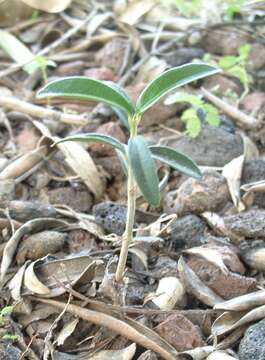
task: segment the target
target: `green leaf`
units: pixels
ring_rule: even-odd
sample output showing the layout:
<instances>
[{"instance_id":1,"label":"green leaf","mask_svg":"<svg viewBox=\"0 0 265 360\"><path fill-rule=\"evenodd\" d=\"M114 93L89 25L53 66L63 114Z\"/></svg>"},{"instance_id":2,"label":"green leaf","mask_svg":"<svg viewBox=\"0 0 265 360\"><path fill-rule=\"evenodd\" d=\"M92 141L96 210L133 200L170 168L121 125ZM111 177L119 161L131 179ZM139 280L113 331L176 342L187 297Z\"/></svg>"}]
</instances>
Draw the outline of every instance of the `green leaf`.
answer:
<instances>
[{"instance_id":1,"label":"green leaf","mask_svg":"<svg viewBox=\"0 0 265 360\"><path fill-rule=\"evenodd\" d=\"M155 146L148 146L154 158L168 165L174 169L186 175L199 179L201 178L201 173L199 169L193 160L187 156L180 152L172 148L165 146L159 146L153 145Z\"/></svg>"},{"instance_id":2,"label":"green leaf","mask_svg":"<svg viewBox=\"0 0 265 360\"><path fill-rule=\"evenodd\" d=\"M211 125L216 127L220 125L220 118L218 110L213 105L209 104L205 104L204 107L207 113L206 114L206 121Z\"/></svg>"},{"instance_id":3,"label":"green leaf","mask_svg":"<svg viewBox=\"0 0 265 360\"><path fill-rule=\"evenodd\" d=\"M2 317L3 316L9 315L11 314L13 310L13 306L5 306L1 311L0 313Z\"/></svg>"},{"instance_id":4,"label":"green leaf","mask_svg":"<svg viewBox=\"0 0 265 360\"><path fill-rule=\"evenodd\" d=\"M218 64L223 70L228 69L232 67L238 63L239 61L239 60L238 56L234 56L226 55L228 56L224 56L219 60Z\"/></svg>"},{"instance_id":5,"label":"green leaf","mask_svg":"<svg viewBox=\"0 0 265 360\"><path fill-rule=\"evenodd\" d=\"M228 73L232 75L233 76L237 77L244 86L247 86L249 82L249 80L247 72L245 68L239 65L237 65L228 70Z\"/></svg>"},{"instance_id":6,"label":"green leaf","mask_svg":"<svg viewBox=\"0 0 265 360\"><path fill-rule=\"evenodd\" d=\"M107 105L115 106L120 108L126 112L128 116L132 116L134 113L134 108L131 102L128 97L121 88L117 85L110 82L105 82L82 76L80 77L75 76L71 77L68 77L57 80L51 82L45 86L38 92L37 96L38 98L57 97L66 97L75 99L88 100L92 100L109 104Z\"/></svg>"},{"instance_id":7,"label":"green leaf","mask_svg":"<svg viewBox=\"0 0 265 360\"><path fill-rule=\"evenodd\" d=\"M159 182L155 164L150 151L143 137L139 135L135 137L130 139L128 145L128 153L130 165L132 166L134 176L137 183L143 195L147 202L153 206L157 207L160 203Z\"/></svg>"},{"instance_id":8,"label":"green leaf","mask_svg":"<svg viewBox=\"0 0 265 360\"><path fill-rule=\"evenodd\" d=\"M251 50L251 46L250 44L246 44L240 47L238 52L241 59L241 60L246 61L248 59L250 50Z\"/></svg>"},{"instance_id":9,"label":"green leaf","mask_svg":"<svg viewBox=\"0 0 265 360\"><path fill-rule=\"evenodd\" d=\"M185 110L182 115L180 119L186 123L186 128L188 135L194 138L198 136L201 130L201 123L199 118L195 109L191 108L192 109Z\"/></svg>"},{"instance_id":10,"label":"green leaf","mask_svg":"<svg viewBox=\"0 0 265 360\"><path fill-rule=\"evenodd\" d=\"M182 92L178 92L170 96L166 99L164 103L167 105L169 105L178 102L186 102L194 106L202 106L204 102L197 96L187 93Z\"/></svg>"},{"instance_id":11,"label":"green leaf","mask_svg":"<svg viewBox=\"0 0 265 360\"><path fill-rule=\"evenodd\" d=\"M120 162L122 168L125 175L128 176L128 162L125 154L119 150L115 148L117 156Z\"/></svg>"},{"instance_id":12,"label":"green leaf","mask_svg":"<svg viewBox=\"0 0 265 360\"><path fill-rule=\"evenodd\" d=\"M124 154L126 153L125 146L125 145L118 140L108 135L106 135L98 133L87 133L85 134L75 135L64 138L55 143L54 145L56 145L63 142L70 141L79 141L92 142L92 141L106 144L112 146L123 153Z\"/></svg>"},{"instance_id":13,"label":"green leaf","mask_svg":"<svg viewBox=\"0 0 265 360\"><path fill-rule=\"evenodd\" d=\"M168 70L161 74L148 85L143 91L137 101L136 106L136 112L142 113L152 106L156 102L163 96L170 91L178 87L186 84L196 80L219 72L219 69L213 66L207 64L201 63L191 63L176 67Z\"/></svg>"}]
</instances>

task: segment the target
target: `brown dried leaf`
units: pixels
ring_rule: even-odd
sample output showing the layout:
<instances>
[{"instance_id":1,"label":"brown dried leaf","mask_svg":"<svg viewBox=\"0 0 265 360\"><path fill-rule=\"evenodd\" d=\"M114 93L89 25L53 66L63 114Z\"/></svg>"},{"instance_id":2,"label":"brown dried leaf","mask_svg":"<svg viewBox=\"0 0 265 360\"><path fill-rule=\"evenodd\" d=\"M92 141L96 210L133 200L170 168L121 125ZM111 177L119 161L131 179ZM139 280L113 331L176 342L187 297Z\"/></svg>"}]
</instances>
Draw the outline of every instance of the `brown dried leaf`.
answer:
<instances>
[{"instance_id":1,"label":"brown dried leaf","mask_svg":"<svg viewBox=\"0 0 265 360\"><path fill-rule=\"evenodd\" d=\"M24 282L25 287L33 293L49 298L59 296L66 292L66 288L64 286L68 285L75 286L78 284L89 284L94 277L97 262L88 256L81 256L72 258L45 262L45 258L36 261L29 266L31 267L29 274L25 273ZM35 278L33 283L31 280ZM48 289L48 291L44 291L44 289ZM25 294L29 293L25 290ZM41 290L43 285L43 291Z\"/></svg>"},{"instance_id":2,"label":"brown dried leaf","mask_svg":"<svg viewBox=\"0 0 265 360\"><path fill-rule=\"evenodd\" d=\"M215 305L213 309L220 309L228 311L245 311L253 308L257 306L265 305L265 290L261 290L254 292L237 297L234 298L230 300Z\"/></svg>"},{"instance_id":3,"label":"brown dried leaf","mask_svg":"<svg viewBox=\"0 0 265 360\"><path fill-rule=\"evenodd\" d=\"M156 2L155 0L147 0L143 2L144 1L138 0L134 0L127 6L126 7L124 12L120 15L119 20L123 22L128 24L133 25L137 24L141 17L145 15L155 6Z\"/></svg>"},{"instance_id":4,"label":"brown dried leaf","mask_svg":"<svg viewBox=\"0 0 265 360\"><path fill-rule=\"evenodd\" d=\"M41 298L34 298L39 301L53 306L62 310L66 308L67 313L68 312L85 320L101 326L103 326L120 335L125 337L138 344L157 353L166 360L176 360L178 354L175 349L152 330L135 321L130 318L120 316L119 314L111 315L69 304L67 308L65 303Z\"/></svg>"},{"instance_id":5,"label":"brown dried leaf","mask_svg":"<svg viewBox=\"0 0 265 360\"><path fill-rule=\"evenodd\" d=\"M38 219L31 220L22 225L14 234L9 240L6 245L4 250L1 265L1 279L2 281L12 261L20 241L27 234L28 234L40 231L44 229L48 229L53 228L65 226L68 224L61 220L54 219L50 218L40 218Z\"/></svg>"},{"instance_id":6,"label":"brown dried leaf","mask_svg":"<svg viewBox=\"0 0 265 360\"><path fill-rule=\"evenodd\" d=\"M181 256L178 263L178 269L181 280L185 287L187 292L191 293L198 299L205 304L209 306L213 306L223 301L223 299L206 286L193 271L185 262Z\"/></svg>"},{"instance_id":7,"label":"brown dried leaf","mask_svg":"<svg viewBox=\"0 0 265 360\"><path fill-rule=\"evenodd\" d=\"M251 192L265 192L265 180L260 180L262 181L259 181L242 185L240 189L248 193Z\"/></svg>"}]
</instances>

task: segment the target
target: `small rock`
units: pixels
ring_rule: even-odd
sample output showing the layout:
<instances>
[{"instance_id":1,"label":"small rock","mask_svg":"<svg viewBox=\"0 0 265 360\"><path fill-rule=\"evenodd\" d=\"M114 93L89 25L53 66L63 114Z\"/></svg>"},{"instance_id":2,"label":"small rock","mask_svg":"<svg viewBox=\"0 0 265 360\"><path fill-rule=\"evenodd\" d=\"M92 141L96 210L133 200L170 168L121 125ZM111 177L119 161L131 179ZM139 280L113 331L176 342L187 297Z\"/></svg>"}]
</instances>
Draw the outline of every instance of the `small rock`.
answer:
<instances>
[{"instance_id":1,"label":"small rock","mask_svg":"<svg viewBox=\"0 0 265 360\"><path fill-rule=\"evenodd\" d=\"M223 218L226 228L237 236L248 239L263 238L265 237L265 210L261 209L253 209L246 211L238 214L227 216Z\"/></svg>"},{"instance_id":2,"label":"small rock","mask_svg":"<svg viewBox=\"0 0 265 360\"><path fill-rule=\"evenodd\" d=\"M265 320L262 320L257 323L249 327L240 343L238 355L240 360L265 360L265 344L264 340L265 336Z\"/></svg>"},{"instance_id":3,"label":"small rock","mask_svg":"<svg viewBox=\"0 0 265 360\"><path fill-rule=\"evenodd\" d=\"M112 81L115 82L119 79L118 78L113 72L110 68L105 67L102 67L98 68L91 68L84 70L84 75L90 77L94 78L98 80Z\"/></svg>"},{"instance_id":4,"label":"small rock","mask_svg":"<svg viewBox=\"0 0 265 360\"><path fill-rule=\"evenodd\" d=\"M206 89L212 90L213 89L217 89L218 94L224 95L228 91L232 91L239 95L242 93L243 89L242 85L240 83L236 78L218 74L208 77L204 80L203 85Z\"/></svg>"},{"instance_id":5,"label":"small rock","mask_svg":"<svg viewBox=\"0 0 265 360\"><path fill-rule=\"evenodd\" d=\"M74 189L70 187L60 187L60 188L49 190L48 194L47 195L50 203L53 204L63 204L69 206L75 210L82 211L80 212L85 212L89 211L92 206L93 200L92 196L88 191L84 190L80 190Z\"/></svg>"},{"instance_id":6,"label":"small rock","mask_svg":"<svg viewBox=\"0 0 265 360\"><path fill-rule=\"evenodd\" d=\"M96 223L103 226L105 230L111 233L114 233L118 235L122 235L125 229L127 210L126 205L110 202L103 202L98 204L93 207L93 215L94 213ZM137 210L136 209L135 219L136 223L144 223L148 224L156 220L157 218L155 215Z\"/></svg>"},{"instance_id":7,"label":"small rock","mask_svg":"<svg viewBox=\"0 0 265 360\"><path fill-rule=\"evenodd\" d=\"M189 320L181 314L174 314L170 316L156 327L156 332L162 337L169 343L176 348L177 351L183 351L192 349L205 345L198 327L196 326Z\"/></svg>"},{"instance_id":8,"label":"small rock","mask_svg":"<svg viewBox=\"0 0 265 360\"><path fill-rule=\"evenodd\" d=\"M198 137L192 138L188 136L184 136L168 143L169 146L173 147L191 157L198 165L222 167L236 157L240 156L243 152L243 145L241 137L238 135L228 131L228 130L221 127L204 126Z\"/></svg>"},{"instance_id":9,"label":"small rock","mask_svg":"<svg viewBox=\"0 0 265 360\"><path fill-rule=\"evenodd\" d=\"M244 164L241 183L242 185L254 182L260 181L265 179L265 161L262 159L255 159L257 160L246 161ZM259 192L255 192L253 193L254 197L254 204L262 208L265 208L265 193Z\"/></svg>"},{"instance_id":10,"label":"small rock","mask_svg":"<svg viewBox=\"0 0 265 360\"><path fill-rule=\"evenodd\" d=\"M85 68L86 64L85 62L80 60L75 60L77 61L70 62L63 64L60 65L56 68L55 73L59 76L73 76L82 74L83 69Z\"/></svg>"},{"instance_id":11,"label":"small rock","mask_svg":"<svg viewBox=\"0 0 265 360\"><path fill-rule=\"evenodd\" d=\"M246 110L249 112L255 112L262 108L263 105L265 105L265 93L263 92L253 92L253 93L246 95L243 99L241 103L241 106Z\"/></svg>"},{"instance_id":12,"label":"small rock","mask_svg":"<svg viewBox=\"0 0 265 360\"><path fill-rule=\"evenodd\" d=\"M169 238L172 243L175 250L178 250L182 248L189 248L201 245L201 241L204 235L206 229L206 225L198 216L190 214L176 219L167 230L168 234L169 234Z\"/></svg>"},{"instance_id":13,"label":"small rock","mask_svg":"<svg viewBox=\"0 0 265 360\"><path fill-rule=\"evenodd\" d=\"M250 242L248 241L243 242L240 246L240 254L242 258L243 261L252 269L258 270L261 271L265 271L265 242L262 240L254 240Z\"/></svg>"},{"instance_id":14,"label":"small rock","mask_svg":"<svg viewBox=\"0 0 265 360\"><path fill-rule=\"evenodd\" d=\"M177 261L176 261L168 256L164 255L159 255L156 262L154 265L150 265L150 269L149 270L150 274L156 278L160 279L166 277L178 277L178 273L177 266L178 268Z\"/></svg>"},{"instance_id":15,"label":"small rock","mask_svg":"<svg viewBox=\"0 0 265 360\"><path fill-rule=\"evenodd\" d=\"M21 351L17 348L10 343L12 342L4 341L0 341L0 360L17 360L21 359Z\"/></svg>"},{"instance_id":16,"label":"small rock","mask_svg":"<svg viewBox=\"0 0 265 360\"><path fill-rule=\"evenodd\" d=\"M106 44L104 45L102 49L99 50L95 57L97 64L102 65L100 66L106 67L112 70L115 75L121 74L120 73L124 66L124 59L126 58L128 50L130 46L130 42L127 39L115 37Z\"/></svg>"},{"instance_id":17,"label":"small rock","mask_svg":"<svg viewBox=\"0 0 265 360\"><path fill-rule=\"evenodd\" d=\"M68 237L66 233L62 233L57 231L43 231L29 236L23 240L18 249L16 260L19 266L29 259L33 261L45 256L50 253L52 254L57 252L61 250L67 238Z\"/></svg>"},{"instance_id":18,"label":"small rock","mask_svg":"<svg viewBox=\"0 0 265 360\"><path fill-rule=\"evenodd\" d=\"M119 177L124 175L122 167L117 155L113 156L111 156L101 157L97 158L97 165L99 165L103 167L107 172L109 174L114 177Z\"/></svg>"},{"instance_id":19,"label":"small rock","mask_svg":"<svg viewBox=\"0 0 265 360\"><path fill-rule=\"evenodd\" d=\"M240 296L255 290L256 286L256 280L253 278L243 276L237 273L231 271L225 272L219 267L213 264L198 256L190 256L189 259L188 264L192 270L196 273L203 282L217 294L223 298L227 300L235 297ZM238 263L240 261L237 259Z\"/></svg>"},{"instance_id":20,"label":"small rock","mask_svg":"<svg viewBox=\"0 0 265 360\"><path fill-rule=\"evenodd\" d=\"M91 234L84 230L80 229L76 229L69 232L68 237L68 241L69 253L79 253L85 250L88 251L88 250L97 249L94 237Z\"/></svg>"},{"instance_id":21,"label":"small rock","mask_svg":"<svg viewBox=\"0 0 265 360\"><path fill-rule=\"evenodd\" d=\"M195 59L200 59L204 56L205 52L202 48L191 47L187 47L189 48L181 48L168 53L163 54L163 58L169 65L174 66L179 66L190 62Z\"/></svg>"},{"instance_id":22,"label":"small rock","mask_svg":"<svg viewBox=\"0 0 265 360\"><path fill-rule=\"evenodd\" d=\"M16 142L20 153L26 153L36 148L37 144L40 139L40 135L36 128L24 128L18 135L16 138Z\"/></svg>"},{"instance_id":23,"label":"small rock","mask_svg":"<svg viewBox=\"0 0 265 360\"><path fill-rule=\"evenodd\" d=\"M164 98L156 103L149 109L145 112L142 119L140 124L142 128L147 128L152 125L165 123L168 119L172 117L179 111L186 107L184 104L178 103L170 105L164 105ZM146 85L147 84L136 84L138 85L130 86L126 87L126 92L135 103L137 98Z\"/></svg>"},{"instance_id":24,"label":"small rock","mask_svg":"<svg viewBox=\"0 0 265 360\"><path fill-rule=\"evenodd\" d=\"M205 211L215 211L225 205L225 204L229 199L229 192L225 178L217 172L208 170L203 173L203 178L200 180L190 178L183 182L177 190L171 191L165 196L164 203L165 211L170 214L175 213L179 215L183 215L189 213L201 213Z\"/></svg>"},{"instance_id":25,"label":"small rock","mask_svg":"<svg viewBox=\"0 0 265 360\"><path fill-rule=\"evenodd\" d=\"M238 49L242 46L251 41L251 36L247 32L235 31L235 27L227 27L220 29L213 29L210 31L208 31L202 40L202 46L207 52L212 53L219 55L238 55Z\"/></svg>"},{"instance_id":26,"label":"small rock","mask_svg":"<svg viewBox=\"0 0 265 360\"><path fill-rule=\"evenodd\" d=\"M118 122L107 122L99 127L97 130L97 133L101 133L102 134L111 136L121 141L121 142L125 142L126 141L126 137L120 126ZM115 149L112 147L108 145L92 142L94 143L89 144L90 149L95 152L98 153L103 156L111 156L116 154Z\"/></svg>"},{"instance_id":27,"label":"small rock","mask_svg":"<svg viewBox=\"0 0 265 360\"><path fill-rule=\"evenodd\" d=\"M259 43L253 43L255 44L251 44L250 53L249 51L248 65L247 67L248 69L253 71L262 69L265 65L265 47L263 44Z\"/></svg>"}]
</instances>

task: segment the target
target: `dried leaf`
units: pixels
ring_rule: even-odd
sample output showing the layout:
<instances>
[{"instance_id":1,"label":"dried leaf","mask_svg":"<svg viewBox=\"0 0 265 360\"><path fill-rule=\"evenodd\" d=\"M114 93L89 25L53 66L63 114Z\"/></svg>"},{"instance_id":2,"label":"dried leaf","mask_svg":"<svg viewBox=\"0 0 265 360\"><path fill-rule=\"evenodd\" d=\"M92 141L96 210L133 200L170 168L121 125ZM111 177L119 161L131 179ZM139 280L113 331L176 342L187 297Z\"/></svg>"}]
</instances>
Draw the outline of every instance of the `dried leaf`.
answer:
<instances>
[{"instance_id":1,"label":"dried leaf","mask_svg":"<svg viewBox=\"0 0 265 360\"><path fill-rule=\"evenodd\" d=\"M21 226L8 241L5 247L3 254L1 266L1 279L2 281L12 261L20 241L27 234L38 232L44 229L49 229L68 225L67 223L61 220L54 219L50 218L41 218L37 219L31 220Z\"/></svg>"},{"instance_id":2,"label":"dried leaf","mask_svg":"<svg viewBox=\"0 0 265 360\"><path fill-rule=\"evenodd\" d=\"M194 248L188 249L183 252L189 254L193 255L197 255L201 257L210 263L220 268L223 273L227 274L229 271L223 261L222 256L218 250L208 247L196 247Z\"/></svg>"},{"instance_id":3,"label":"dried leaf","mask_svg":"<svg viewBox=\"0 0 265 360\"><path fill-rule=\"evenodd\" d=\"M242 211L245 209L245 205L241 202L240 197L240 193L241 177L243 168L244 160L244 155L241 155L231 161L223 167L222 175L226 178L230 194L232 198L234 204L238 210L238 211Z\"/></svg>"},{"instance_id":4,"label":"dried leaf","mask_svg":"<svg viewBox=\"0 0 265 360\"><path fill-rule=\"evenodd\" d=\"M237 358L228 354L226 351L222 351L218 350L219 351L215 351L208 356L207 359L208 360L236 360Z\"/></svg>"},{"instance_id":5,"label":"dried leaf","mask_svg":"<svg viewBox=\"0 0 265 360\"><path fill-rule=\"evenodd\" d=\"M56 13L60 12L64 10L71 4L72 0L59 0L61 1L55 0L44 0L46 1L40 0L22 0L24 3L36 9L44 11L51 13Z\"/></svg>"},{"instance_id":6,"label":"dried leaf","mask_svg":"<svg viewBox=\"0 0 265 360\"><path fill-rule=\"evenodd\" d=\"M234 298L230 300L215 305L213 309L220 309L228 311L243 311L251 309L257 306L265 305L265 290L261 290L254 292L237 297Z\"/></svg>"},{"instance_id":7,"label":"dried leaf","mask_svg":"<svg viewBox=\"0 0 265 360\"><path fill-rule=\"evenodd\" d=\"M65 324L61 330L56 340L57 345L59 346L63 345L65 341L74 331L80 319L76 318L71 321Z\"/></svg>"},{"instance_id":8,"label":"dried leaf","mask_svg":"<svg viewBox=\"0 0 265 360\"><path fill-rule=\"evenodd\" d=\"M264 305L247 312L248 313L242 312L226 312L216 319L212 326L212 334L216 337L217 337L245 325L250 323L264 318L265 316L265 305Z\"/></svg>"},{"instance_id":9,"label":"dried leaf","mask_svg":"<svg viewBox=\"0 0 265 360\"><path fill-rule=\"evenodd\" d=\"M183 298L185 295L185 290L180 280L174 277L165 277L160 280L156 292L156 297L151 301L155 304L162 310L166 311L174 309L175 305L183 300Z\"/></svg>"},{"instance_id":10,"label":"dried leaf","mask_svg":"<svg viewBox=\"0 0 265 360\"><path fill-rule=\"evenodd\" d=\"M128 6L127 5L124 12L119 18L119 20L123 22L128 24L133 25L137 24L141 17L145 15L147 13L155 6L156 2L156 1L152 0L140 1L142 0L138 0L130 2Z\"/></svg>"},{"instance_id":11,"label":"dried leaf","mask_svg":"<svg viewBox=\"0 0 265 360\"><path fill-rule=\"evenodd\" d=\"M62 152L63 152L65 156L65 160L67 163L73 170L84 182L90 191L94 194L97 199L101 198L103 193L103 185L97 169L93 160L87 151L79 144L75 142L67 142L65 143L61 143L57 145ZM53 138L56 142L58 139Z\"/></svg>"},{"instance_id":12,"label":"dried leaf","mask_svg":"<svg viewBox=\"0 0 265 360\"><path fill-rule=\"evenodd\" d=\"M24 274L27 267L29 263L29 261L27 261L17 272L14 277L10 281L8 286L11 293L12 298L17 301L19 301L21 298L21 291L23 283Z\"/></svg>"},{"instance_id":13,"label":"dried leaf","mask_svg":"<svg viewBox=\"0 0 265 360\"><path fill-rule=\"evenodd\" d=\"M147 83L151 81L160 74L167 68L167 64L165 60L162 60L155 56L152 56L142 65L134 79L134 84Z\"/></svg>"},{"instance_id":14,"label":"dried leaf","mask_svg":"<svg viewBox=\"0 0 265 360\"><path fill-rule=\"evenodd\" d=\"M260 180L262 181L259 181L242 185L240 189L248 193L251 192L265 192L265 180Z\"/></svg>"},{"instance_id":15,"label":"dried leaf","mask_svg":"<svg viewBox=\"0 0 265 360\"><path fill-rule=\"evenodd\" d=\"M131 360L135 354L136 350L136 344L134 343L132 344L126 348L119 350L103 350L88 358L87 359L94 360ZM87 358L84 358L84 360L86 359Z\"/></svg>"},{"instance_id":16,"label":"dried leaf","mask_svg":"<svg viewBox=\"0 0 265 360\"><path fill-rule=\"evenodd\" d=\"M143 265L144 265L145 269L148 269L147 254L140 248L136 246L134 246L129 248L129 252L135 255L139 258Z\"/></svg>"},{"instance_id":17,"label":"dried leaf","mask_svg":"<svg viewBox=\"0 0 265 360\"><path fill-rule=\"evenodd\" d=\"M85 320L101 326L103 326L120 335L125 337L138 344L157 353L166 360L176 360L178 354L176 350L156 333L152 330L135 321L127 317L119 316L119 314L111 315L80 307L75 305L69 304L66 309L66 311ZM65 309L65 303L56 301L39 298L35 298L39 301L53 306L62 310Z\"/></svg>"},{"instance_id":18,"label":"dried leaf","mask_svg":"<svg viewBox=\"0 0 265 360\"><path fill-rule=\"evenodd\" d=\"M94 277L97 264L98 263L88 256L81 256L67 259L47 261L48 257L38 260L31 264L32 271L30 272L28 278L25 272L24 283L27 289L36 294L49 298L59 296L66 292L65 286L70 284L72 287L78 284L89 284ZM35 278L33 283L31 278ZM45 292L45 288L49 290ZM29 292L25 291L26 295ZM41 290L43 285L43 291Z\"/></svg>"},{"instance_id":19,"label":"dried leaf","mask_svg":"<svg viewBox=\"0 0 265 360\"><path fill-rule=\"evenodd\" d=\"M213 352L215 348L212 346L205 346L203 347L198 347L194 349L185 351L180 353L179 356L181 360L203 360L207 357L206 356Z\"/></svg>"},{"instance_id":20,"label":"dried leaf","mask_svg":"<svg viewBox=\"0 0 265 360\"><path fill-rule=\"evenodd\" d=\"M187 292L191 293L198 299L203 303L209 306L213 306L223 301L224 300L220 297L204 284L188 265L187 265L182 257L179 260L178 265L178 269L180 277L182 281L185 286Z\"/></svg>"}]
</instances>

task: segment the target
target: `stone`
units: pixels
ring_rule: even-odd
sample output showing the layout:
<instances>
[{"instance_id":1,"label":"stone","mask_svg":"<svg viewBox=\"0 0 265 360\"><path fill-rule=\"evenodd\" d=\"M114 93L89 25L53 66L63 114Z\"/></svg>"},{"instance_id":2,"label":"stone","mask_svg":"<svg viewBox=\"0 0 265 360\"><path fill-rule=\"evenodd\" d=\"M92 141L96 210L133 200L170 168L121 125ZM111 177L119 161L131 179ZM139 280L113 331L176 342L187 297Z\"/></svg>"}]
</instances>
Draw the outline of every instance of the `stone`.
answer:
<instances>
[{"instance_id":1,"label":"stone","mask_svg":"<svg viewBox=\"0 0 265 360\"><path fill-rule=\"evenodd\" d=\"M207 261L201 257L193 255L195 256L189 256L188 264L190 267L203 282L206 285L210 288L217 294L226 300L239 296L246 294L256 289L256 282L255 278L247 277L232 271L225 272L219 267L214 264ZM239 259L236 260L239 262Z\"/></svg>"},{"instance_id":2,"label":"stone","mask_svg":"<svg viewBox=\"0 0 265 360\"><path fill-rule=\"evenodd\" d=\"M223 95L225 95L227 91L232 91L239 95L243 92L243 88L239 81L235 78L220 74L217 74L212 76L208 77L204 80L203 85L206 89L212 90L213 89L217 89L218 94Z\"/></svg>"},{"instance_id":3,"label":"stone","mask_svg":"<svg viewBox=\"0 0 265 360\"><path fill-rule=\"evenodd\" d=\"M190 62L195 59L202 59L205 53L205 52L202 48L190 47L186 48L185 47L174 50L174 51L163 54L163 58L167 63L173 67L175 66L179 66Z\"/></svg>"},{"instance_id":4,"label":"stone","mask_svg":"<svg viewBox=\"0 0 265 360\"><path fill-rule=\"evenodd\" d=\"M169 343L174 346L177 351L183 351L192 349L205 345L200 331L198 327L196 326L189 320L184 316L180 314L174 314L170 316L156 327L156 332Z\"/></svg>"},{"instance_id":5,"label":"stone","mask_svg":"<svg viewBox=\"0 0 265 360\"><path fill-rule=\"evenodd\" d=\"M198 179L189 178L182 183L177 190L170 191L165 196L163 200L163 206L165 211L170 214L175 213L179 215L184 215L190 213L198 214L207 211L215 211L224 206L229 199L229 193L226 181L224 177L216 171L206 170L208 171L204 171L202 179L198 180Z\"/></svg>"},{"instance_id":6,"label":"stone","mask_svg":"<svg viewBox=\"0 0 265 360\"><path fill-rule=\"evenodd\" d=\"M238 355L240 360L265 360L265 344L264 340L265 336L265 319L252 325L247 329L243 338L240 343L239 348Z\"/></svg>"},{"instance_id":7,"label":"stone","mask_svg":"<svg viewBox=\"0 0 265 360\"><path fill-rule=\"evenodd\" d=\"M265 104L265 94L264 92L260 92L256 91L252 93L245 96L240 104L243 108L245 110L249 112L255 112L260 110Z\"/></svg>"},{"instance_id":8,"label":"stone","mask_svg":"<svg viewBox=\"0 0 265 360\"><path fill-rule=\"evenodd\" d=\"M175 140L169 142L168 145L175 148L180 151L189 156L199 165L206 166L211 166L222 167L236 157L240 156L243 152L243 143L241 138L239 135L234 133L232 128L230 129L222 127L204 126L198 137L192 138L188 136L184 136Z\"/></svg>"},{"instance_id":9,"label":"stone","mask_svg":"<svg viewBox=\"0 0 265 360\"><path fill-rule=\"evenodd\" d=\"M118 78L113 72L110 68L105 67L101 67L99 68L91 68L84 70L84 76L92 77L98 80L112 81L115 82L119 79Z\"/></svg>"},{"instance_id":10,"label":"stone","mask_svg":"<svg viewBox=\"0 0 265 360\"><path fill-rule=\"evenodd\" d=\"M52 204L61 204L69 206L75 210L83 212L87 212L91 209L93 201L93 197L92 196L87 190L83 190L75 189L71 187L62 187L50 190L49 190L47 194L49 202Z\"/></svg>"},{"instance_id":11,"label":"stone","mask_svg":"<svg viewBox=\"0 0 265 360\"><path fill-rule=\"evenodd\" d=\"M229 231L237 236L248 239L252 239L265 238L265 210L261 209L251 209L238 214L226 216L223 218L225 226Z\"/></svg>"},{"instance_id":12,"label":"stone","mask_svg":"<svg viewBox=\"0 0 265 360\"><path fill-rule=\"evenodd\" d=\"M40 135L36 128L29 128L25 127L16 137L16 142L18 147L19 153L23 153L23 154L35 149L40 139Z\"/></svg>"},{"instance_id":13,"label":"stone","mask_svg":"<svg viewBox=\"0 0 265 360\"><path fill-rule=\"evenodd\" d=\"M125 142L126 141L126 137L118 122L110 121L98 127L97 131L95 132L102 134L111 136L121 141L121 142ZM111 156L116 155L115 149L112 146L100 143L92 142L94 143L89 143L89 148L93 151L101 155L102 156Z\"/></svg>"},{"instance_id":14,"label":"stone","mask_svg":"<svg viewBox=\"0 0 265 360\"><path fill-rule=\"evenodd\" d=\"M253 43L255 44L251 44L248 61L248 67L247 65L248 70L253 71L262 69L265 65L265 47L263 44L259 43Z\"/></svg>"},{"instance_id":15,"label":"stone","mask_svg":"<svg viewBox=\"0 0 265 360\"><path fill-rule=\"evenodd\" d=\"M262 159L256 159L254 160L246 161L244 164L242 175L241 183L242 185L254 182L260 181L265 179L265 161ZM262 208L265 208L265 193L261 192L253 192L254 200L254 205L256 205Z\"/></svg>"},{"instance_id":16,"label":"stone","mask_svg":"<svg viewBox=\"0 0 265 360\"><path fill-rule=\"evenodd\" d=\"M68 62L60 65L55 69L55 73L59 76L79 76L82 74L84 67L85 69L86 64L84 61L80 60L75 60L77 61Z\"/></svg>"},{"instance_id":17,"label":"stone","mask_svg":"<svg viewBox=\"0 0 265 360\"><path fill-rule=\"evenodd\" d=\"M16 347L11 344L10 341L6 341L2 340L0 342L0 360L17 360L21 359L21 351Z\"/></svg>"},{"instance_id":18,"label":"stone","mask_svg":"<svg viewBox=\"0 0 265 360\"><path fill-rule=\"evenodd\" d=\"M238 55L238 49L242 46L251 41L251 36L246 32L236 31L234 27L223 27L220 29L212 29L211 31L207 31L206 34L202 40L202 47L208 52L212 54L223 55L221 56L228 55Z\"/></svg>"},{"instance_id":19,"label":"stone","mask_svg":"<svg viewBox=\"0 0 265 360\"><path fill-rule=\"evenodd\" d=\"M189 214L185 216L178 218L173 222L167 230L168 236L172 244L174 249L177 250L184 248L189 248L201 245L201 242L207 227L205 223L196 215Z\"/></svg>"}]
</instances>

